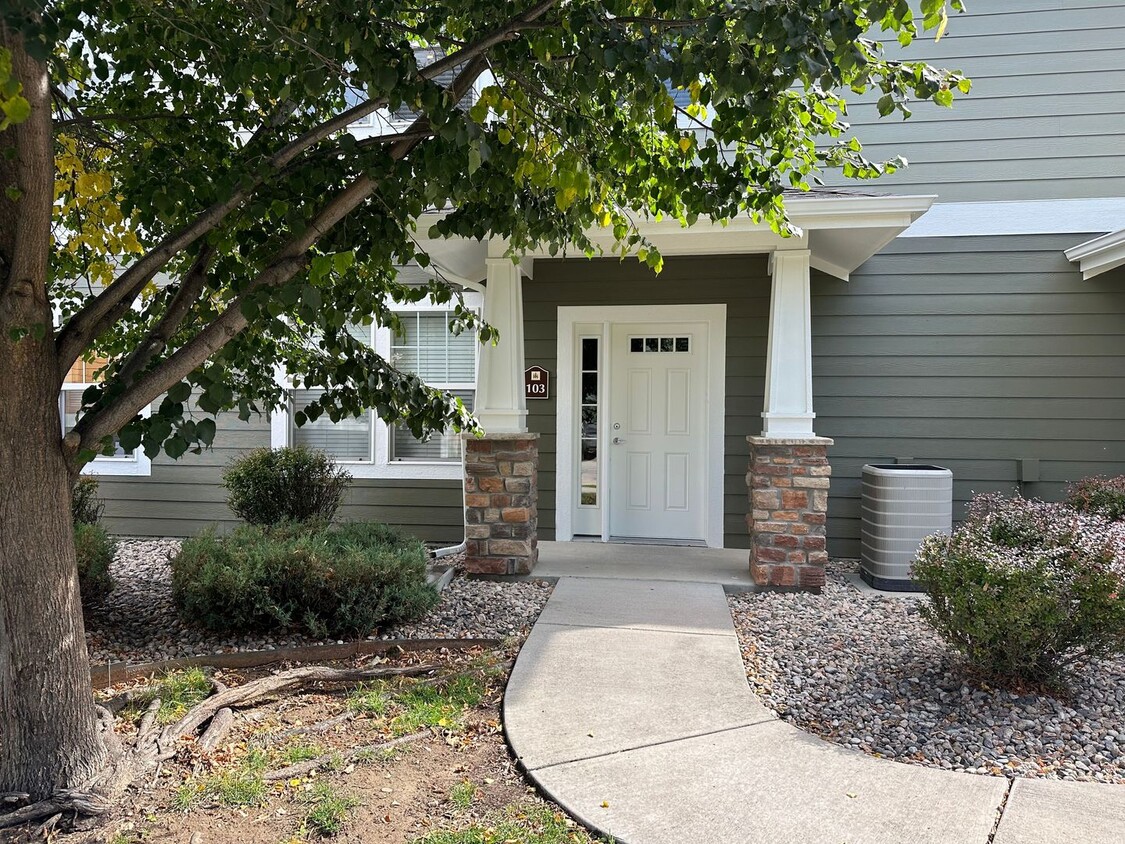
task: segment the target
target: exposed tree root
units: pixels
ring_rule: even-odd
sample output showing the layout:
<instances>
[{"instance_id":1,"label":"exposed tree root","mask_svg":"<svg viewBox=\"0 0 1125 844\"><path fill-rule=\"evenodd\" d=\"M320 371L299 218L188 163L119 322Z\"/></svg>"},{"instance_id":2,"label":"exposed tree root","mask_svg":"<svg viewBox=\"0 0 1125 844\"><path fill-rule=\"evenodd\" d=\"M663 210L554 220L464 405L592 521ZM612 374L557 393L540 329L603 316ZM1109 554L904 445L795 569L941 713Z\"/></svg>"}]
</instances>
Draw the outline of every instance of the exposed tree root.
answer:
<instances>
[{"instance_id":1,"label":"exposed tree root","mask_svg":"<svg viewBox=\"0 0 1125 844\"><path fill-rule=\"evenodd\" d=\"M117 800L134 782L172 757L207 724L195 746L205 750L215 749L234 724L234 710L279 694L292 692L315 683L360 682L398 676L414 676L435 671L438 665L422 665L401 668L341 669L319 666L295 668L230 688L214 680L215 693L191 709L173 724L160 728L157 718L161 703L159 699L151 701L142 716L135 738L125 747L114 728L114 712L104 706L97 707L100 731L111 761L96 777L80 789L60 790L47 799L0 814L0 830L44 821L52 826L57 823L56 815L102 816L110 812ZM365 748L358 748L346 754L348 758L421 738L424 733ZM28 795L0 794L0 809L26 799ZM115 707L119 712L129 699Z\"/></svg>"},{"instance_id":2,"label":"exposed tree root","mask_svg":"<svg viewBox=\"0 0 1125 844\"><path fill-rule=\"evenodd\" d=\"M389 749L416 741L433 734L427 730L400 737L380 743L353 748L343 754L333 753L326 754L313 759L300 762L264 775L264 781L271 782L300 776L318 768L326 767L342 757L344 761L353 761L368 754Z\"/></svg>"},{"instance_id":3,"label":"exposed tree root","mask_svg":"<svg viewBox=\"0 0 1125 844\"><path fill-rule=\"evenodd\" d=\"M346 723L356 717L353 712L346 712L340 715L321 721L311 725L292 728L268 737L267 741L274 742L282 741L298 736L313 734L326 733L336 726Z\"/></svg>"}]
</instances>

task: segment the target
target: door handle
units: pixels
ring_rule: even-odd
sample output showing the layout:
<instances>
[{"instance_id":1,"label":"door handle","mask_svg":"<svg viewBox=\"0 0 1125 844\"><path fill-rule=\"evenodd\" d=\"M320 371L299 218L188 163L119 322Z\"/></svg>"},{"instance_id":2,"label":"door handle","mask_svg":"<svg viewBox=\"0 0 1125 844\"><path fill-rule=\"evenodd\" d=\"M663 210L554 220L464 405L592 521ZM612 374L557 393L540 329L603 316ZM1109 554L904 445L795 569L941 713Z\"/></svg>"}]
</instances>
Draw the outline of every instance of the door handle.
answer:
<instances>
[{"instance_id":1,"label":"door handle","mask_svg":"<svg viewBox=\"0 0 1125 844\"><path fill-rule=\"evenodd\" d=\"M612 440L613 445L614 444L621 444L625 443L625 439L621 437L617 437L615 436Z\"/></svg>"}]
</instances>

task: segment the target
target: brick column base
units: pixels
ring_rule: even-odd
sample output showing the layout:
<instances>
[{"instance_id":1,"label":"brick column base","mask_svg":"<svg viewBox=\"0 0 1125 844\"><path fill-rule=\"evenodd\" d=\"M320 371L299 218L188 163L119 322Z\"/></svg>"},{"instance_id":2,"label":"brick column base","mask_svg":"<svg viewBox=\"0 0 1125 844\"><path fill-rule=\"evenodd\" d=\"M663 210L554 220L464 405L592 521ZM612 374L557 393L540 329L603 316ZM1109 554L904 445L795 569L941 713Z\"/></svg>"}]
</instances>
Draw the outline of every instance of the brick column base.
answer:
<instances>
[{"instance_id":1,"label":"brick column base","mask_svg":"<svg viewBox=\"0 0 1125 844\"><path fill-rule=\"evenodd\" d=\"M464 567L470 573L510 575L530 573L537 561L537 506L538 434L531 433L488 434L480 438L470 435L464 436L465 466L464 498L467 546Z\"/></svg>"},{"instance_id":2,"label":"brick column base","mask_svg":"<svg viewBox=\"0 0 1125 844\"><path fill-rule=\"evenodd\" d=\"M750 459L747 480L751 508L747 520L751 538L750 569L755 583L760 587L792 588L819 592L825 584L826 544L826 516L831 469L827 459L827 447L834 443L830 438L778 438L749 436Z\"/></svg>"}]
</instances>

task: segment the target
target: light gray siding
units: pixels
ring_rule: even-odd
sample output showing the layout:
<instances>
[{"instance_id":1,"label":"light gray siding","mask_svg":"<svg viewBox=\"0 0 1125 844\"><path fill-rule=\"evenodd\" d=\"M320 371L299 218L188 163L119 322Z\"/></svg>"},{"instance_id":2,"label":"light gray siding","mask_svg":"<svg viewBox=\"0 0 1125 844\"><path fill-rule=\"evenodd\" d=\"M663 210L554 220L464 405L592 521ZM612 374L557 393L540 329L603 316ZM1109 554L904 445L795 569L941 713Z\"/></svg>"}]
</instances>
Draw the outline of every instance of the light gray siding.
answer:
<instances>
[{"instance_id":1,"label":"light gray siding","mask_svg":"<svg viewBox=\"0 0 1125 844\"><path fill-rule=\"evenodd\" d=\"M525 355L528 366L537 364L557 373L557 308L561 306L727 303L726 425L724 479L724 541L727 547L748 547L746 476L748 457L746 435L761 431L769 289L765 255L668 259L659 277L635 260L581 259L536 261L534 279L524 280ZM539 508L540 539L551 540L555 537L556 395L549 399L529 402L528 429L540 433Z\"/></svg>"},{"instance_id":2,"label":"light gray siding","mask_svg":"<svg viewBox=\"0 0 1125 844\"><path fill-rule=\"evenodd\" d=\"M220 415L214 448L197 455L190 453L175 461L163 456L153 460L151 477L127 477L99 476L100 491L105 503L106 527L117 534L131 536L190 536L212 526L226 531L239 523L226 504L226 491L222 486L221 470L231 459L251 449L270 446L270 423L264 416L245 423L238 420L236 413ZM346 519L386 521L426 540L459 542L463 537L462 485L457 481L420 481L356 479L346 498L339 517Z\"/></svg>"},{"instance_id":3,"label":"light gray siding","mask_svg":"<svg viewBox=\"0 0 1125 844\"><path fill-rule=\"evenodd\" d=\"M1063 496L1066 483L1089 474L1125 474L1125 268L1085 282L1061 250L1087 239L1087 235L899 240L859 269L848 283L818 275L813 282L814 397L817 432L837 441L828 453L834 469L828 522L830 554L858 556L860 473L863 463L909 458L941 464L954 470L957 514L973 492L1016 490L1021 459L1039 459L1041 482L1022 484L1023 494L1051 499Z\"/></svg>"},{"instance_id":4,"label":"light gray siding","mask_svg":"<svg viewBox=\"0 0 1125 844\"><path fill-rule=\"evenodd\" d=\"M960 70L973 80L972 93L957 98L951 110L920 103L909 120L894 116L879 120L872 96L852 96L849 121L869 157L883 159L899 154L909 159L910 167L873 183L877 189L902 194L937 194L943 202L1125 196L1125 140L1120 132L1125 114L1125 2L1115 0L1062 2L993 0L974 0L965 14L952 16L946 36L939 42L922 37L901 52L896 44L887 48L890 54Z\"/></svg>"}]
</instances>

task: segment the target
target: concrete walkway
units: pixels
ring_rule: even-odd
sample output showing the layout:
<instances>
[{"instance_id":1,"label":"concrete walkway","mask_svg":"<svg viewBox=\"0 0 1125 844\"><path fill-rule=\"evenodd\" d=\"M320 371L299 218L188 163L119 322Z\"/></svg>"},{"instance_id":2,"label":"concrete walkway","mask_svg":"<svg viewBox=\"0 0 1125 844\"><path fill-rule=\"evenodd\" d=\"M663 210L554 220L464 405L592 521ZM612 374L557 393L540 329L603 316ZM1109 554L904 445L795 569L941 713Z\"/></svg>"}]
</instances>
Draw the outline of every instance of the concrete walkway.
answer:
<instances>
[{"instance_id":1,"label":"concrete walkway","mask_svg":"<svg viewBox=\"0 0 1125 844\"><path fill-rule=\"evenodd\" d=\"M877 759L823 741L782 722L760 704L749 688L722 586L709 583L563 577L560 581L514 665L504 700L504 720L510 746L535 782L553 799L588 826L624 844L856 844L1117 844L1125 840L1125 787L1020 780L1011 790L1005 779L952 773Z\"/></svg>"}]
</instances>

